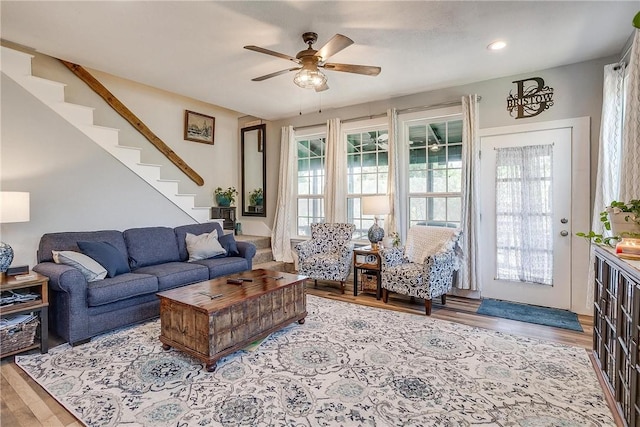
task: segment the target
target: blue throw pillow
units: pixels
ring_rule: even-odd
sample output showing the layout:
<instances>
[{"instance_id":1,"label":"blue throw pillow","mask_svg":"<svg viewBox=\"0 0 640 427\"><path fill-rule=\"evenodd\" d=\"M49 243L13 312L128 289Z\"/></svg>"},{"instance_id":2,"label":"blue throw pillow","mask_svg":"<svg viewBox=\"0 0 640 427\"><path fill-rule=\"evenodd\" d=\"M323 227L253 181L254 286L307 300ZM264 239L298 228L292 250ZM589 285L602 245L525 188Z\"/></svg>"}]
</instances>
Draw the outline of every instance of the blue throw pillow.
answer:
<instances>
[{"instance_id":1,"label":"blue throw pillow","mask_svg":"<svg viewBox=\"0 0 640 427\"><path fill-rule=\"evenodd\" d=\"M113 278L117 275L131 272L126 257L114 246L108 242L80 241L76 243L82 253L92 258L104 267L107 271L107 277Z\"/></svg>"},{"instance_id":2,"label":"blue throw pillow","mask_svg":"<svg viewBox=\"0 0 640 427\"><path fill-rule=\"evenodd\" d=\"M236 242L232 233L228 233L230 234L225 234L219 237L218 240L221 245L226 251L226 257L233 256L241 256L237 248Z\"/></svg>"}]
</instances>

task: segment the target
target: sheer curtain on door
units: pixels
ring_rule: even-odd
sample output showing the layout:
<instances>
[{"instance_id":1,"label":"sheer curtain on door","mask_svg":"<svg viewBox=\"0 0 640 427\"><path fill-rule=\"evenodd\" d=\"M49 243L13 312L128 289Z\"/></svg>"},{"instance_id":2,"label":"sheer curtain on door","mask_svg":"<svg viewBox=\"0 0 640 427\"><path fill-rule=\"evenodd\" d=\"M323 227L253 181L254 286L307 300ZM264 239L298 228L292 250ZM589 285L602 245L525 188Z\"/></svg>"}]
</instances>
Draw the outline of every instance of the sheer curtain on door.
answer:
<instances>
[{"instance_id":1,"label":"sheer curtain on door","mask_svg":"<svg viewBox=\"0 0 640 427\"><path fill-rule=\"evenodd\" d=\"M502 280L534 283L552 285L553 269L552 203L552 144L520 147L513 147L497 149L496 162L496 278Z\"/></svg>"}]
</instances>

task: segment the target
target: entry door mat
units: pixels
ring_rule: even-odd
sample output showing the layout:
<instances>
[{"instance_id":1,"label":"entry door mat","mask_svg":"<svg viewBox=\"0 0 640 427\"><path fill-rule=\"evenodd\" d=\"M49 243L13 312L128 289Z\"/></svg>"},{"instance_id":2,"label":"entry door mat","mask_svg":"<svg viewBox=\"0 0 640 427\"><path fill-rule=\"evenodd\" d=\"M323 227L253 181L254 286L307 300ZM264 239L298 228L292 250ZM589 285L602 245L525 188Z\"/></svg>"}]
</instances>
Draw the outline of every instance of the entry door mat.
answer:
<instances>
[{"instance_id":1,"label":"entry door mat","mask_svg":"<svg viewBox=\"0 0 640 427\"><path fill-rule=\"evenodd\" d=\"M537 324L583 332L583 330L578 320L577 314L570 311L524 304L492 299L483 299L476 313L479 314Z\"/></svg>"}]
</instances>

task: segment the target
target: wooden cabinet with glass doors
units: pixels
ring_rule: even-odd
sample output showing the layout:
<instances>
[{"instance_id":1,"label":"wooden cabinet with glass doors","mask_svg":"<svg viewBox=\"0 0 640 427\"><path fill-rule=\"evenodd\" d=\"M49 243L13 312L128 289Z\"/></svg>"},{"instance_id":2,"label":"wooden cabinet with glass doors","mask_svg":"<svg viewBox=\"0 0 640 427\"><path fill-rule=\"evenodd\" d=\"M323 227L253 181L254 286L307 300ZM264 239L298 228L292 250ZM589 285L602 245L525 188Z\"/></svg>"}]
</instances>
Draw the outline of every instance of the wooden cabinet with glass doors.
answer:
<instances>
[{"instance_id":1,"label":"wooden cabinet with glass doors","mask_svg":"<svg viewBox=\"0 0 640 427\"><path fill-rule=\"evenodd\" d=\"M594 322L593 345L594 355L609 390L615 402L618 411L627 426L640 426L640 350L638 346L640 339L640 262L636 261L627 262L618 258L612 251L605 248L596 248L594 295Z\"/></svg>"}]
</instances>

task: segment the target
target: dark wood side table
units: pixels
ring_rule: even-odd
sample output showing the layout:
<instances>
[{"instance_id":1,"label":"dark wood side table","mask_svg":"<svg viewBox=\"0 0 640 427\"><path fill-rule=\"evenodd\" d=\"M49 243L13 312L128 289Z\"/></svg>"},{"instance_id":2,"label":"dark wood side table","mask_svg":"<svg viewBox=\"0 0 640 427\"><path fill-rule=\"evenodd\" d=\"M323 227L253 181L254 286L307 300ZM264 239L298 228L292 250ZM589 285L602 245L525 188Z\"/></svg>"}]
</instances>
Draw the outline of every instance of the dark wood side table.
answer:
<instances>
[{"instance_id":1,"label":"dark wood side table","mask_svg":"<svg viewBox=\"0 0 640 427\"><path fill-rule=\"evenodd\" d=\"M31 301L15 303L12 305L0 307L0 316L29 313L29 312L38 313L40 322L39 331L39 340L30 345L15 351L0 354L1 357L9 356L40 347L41 353L48 353L48 277L39 274L34 272L28 272L35 277L24 280L19 280L12 276L3 275L0 279L0 292L11 291L26 290L35 294L39 294L40 298Z\"/></svg>"},{"instance_id":2,"label":"dark wood side table","mask_svg":"<svg viewBox=\"0 0 640 427\"><path fill-rule=\"evenodd\" d=\"M355 248L353 252L354 284L354 296L357 296L358 292L358 276L360 271L370 271L375 273L377 283L376 290L376 299L379 300L382 292L381 287L381 256L378 250L372 249L370 245L365 247Z\"/></svg>"},{"instance_id":3,"label":"dark wood side table","mask_svg":"<svg viewBox=\"0 0 640 427\"><path fill-rule=\"evenodd\" d=\"M211 207L211 219L224 219L223 225L223 229L235 230L236 218L236 207Z\"/></svg>"}]
</instances>

